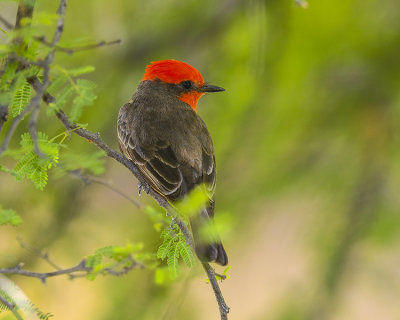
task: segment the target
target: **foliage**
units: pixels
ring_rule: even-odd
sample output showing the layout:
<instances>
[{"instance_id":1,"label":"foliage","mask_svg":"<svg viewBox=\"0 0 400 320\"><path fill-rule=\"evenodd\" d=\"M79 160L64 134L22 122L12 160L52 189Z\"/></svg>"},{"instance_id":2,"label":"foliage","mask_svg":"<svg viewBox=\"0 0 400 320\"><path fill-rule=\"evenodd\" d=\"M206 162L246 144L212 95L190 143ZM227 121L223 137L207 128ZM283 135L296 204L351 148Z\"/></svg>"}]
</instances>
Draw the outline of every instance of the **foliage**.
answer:
<instances>
[{"instance_id":1,"label":"foliage","mask_svg":"<svg viewBox=\"0 0 400 320\"><path fill-rule=\"evenodd\" d=\"M3 209L0 205L0 225L4 225L8 224L13 226L17 226L22 223L22 221L21 217L17 215L15 211L11 209Z\"/></svg>"},{"instance_id":2,"label":"foliage","mask_svg":"<svg viewBox=\"0 0 400 320\"><path fill-rule=\"evenodd\" d=\"M13 117L15 117L19 115L25 108L29 103L31 95L31 88L29 83L25 80L21 86L15 90L14 96L11 105L11 112Z\"/></svg>"},{"instance_id":3,"label":"foliage","mask_svg":"<svg viewBox=\"0 0 400 320\"><path fill-rule=\"evenodd\" d=\"M108 273L112 272L116 272L117 268L121 270L132 267L132 265L136 263L134 259L135 255L143 248L143 244L133 244L129 243L124 246L108 246L98 249L92 254L87 257L85 263L86 267L91 268L91 271L87 274L87 279L93 280L100 274L106 275Z\"/></svg>"},{"instance_id":4,"label":"foliage","mask_svg":"<svg viewBox=\"0 0 400 320\"><path fill-rule=\"evenodd\" d=\"M59 159L59 145L50 141L49 140L47 135L41 132L38 132L38 144L41 151L43 152L44 156L42 157L37 154L34 149L34 144L29 133L26 133L21 136L21 148L20 150L22 155L14 167L13 172L17 180L20 180L24 178L31 180L37 189L43 190L47 184L48 178L48 171L52 166L57 164Z\"/></svg>"},{"instance_id":5,"label":"foliage","mask_svg":"<svg viewBox=\"0 0 400 320\"><path fill-rule=\"evenodd\" d=\"M185 197L180 201L175 204L178 211L188 217L192 216L196 214L203 208L207 205L209 200L209 196L207 192L207 185L202 184L197 186Z\"/></svg>"},{"instance_id":6,"label":"foliage","mask_svg":"<svg viewBox=\"0 0 400 320\"><path fill-rule=\"evenodd\" d=\"M167 263L171 278L177 278L179 275L179 259L181 258L188 267L193 267L195 259L191 248L187 243L185 238L181 231L175 223L171 227L166 229L161 232L161 237L163 240L163 242L158 249L157 254L157 258L168 261ZM161 279L156 277L157 281Z\"/></svg>"},{"instance_id":7,"label":"foliage","mask_svg":"<svg viewBox=\"0 0 400 320\"><path fill-rule=\"evenodd\" d=\"M64 109L68 102L72 102L69 117L71 121L75 122L79 120L85 107L92 105L94 101L97 97L94 92L95 85L91 80L77 78L77 77L95 71L94 67L90 66L86 66L68 70L60 67L57 68L52 81L47 90L56 98L56 103L51 107L56 111L60 109Z\"/></svg>"}]
</instances>

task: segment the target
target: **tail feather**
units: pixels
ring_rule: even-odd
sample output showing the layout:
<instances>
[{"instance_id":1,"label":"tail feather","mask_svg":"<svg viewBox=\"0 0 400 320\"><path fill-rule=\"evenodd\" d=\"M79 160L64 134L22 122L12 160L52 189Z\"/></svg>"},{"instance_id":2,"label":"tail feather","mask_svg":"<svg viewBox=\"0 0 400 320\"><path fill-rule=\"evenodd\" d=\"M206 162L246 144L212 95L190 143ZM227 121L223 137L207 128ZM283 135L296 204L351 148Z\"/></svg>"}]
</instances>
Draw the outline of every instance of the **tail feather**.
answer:
<instances>
[{"instance_id":1,"label":"tail feather","mask_svg":"<svg viewBox=\"0 0 400 320\"><path fill-rule=\"evenodd\" d=\"M206 229L208 225L214 226L213 220L206 212L202 212L202 213L190 219L191 225L195 246L195 250L198 257L202 262L215 262L223 266L228 265L228 258L225 250L218 236L213 232L208 233Z\"/></svg>"}]
</instances>

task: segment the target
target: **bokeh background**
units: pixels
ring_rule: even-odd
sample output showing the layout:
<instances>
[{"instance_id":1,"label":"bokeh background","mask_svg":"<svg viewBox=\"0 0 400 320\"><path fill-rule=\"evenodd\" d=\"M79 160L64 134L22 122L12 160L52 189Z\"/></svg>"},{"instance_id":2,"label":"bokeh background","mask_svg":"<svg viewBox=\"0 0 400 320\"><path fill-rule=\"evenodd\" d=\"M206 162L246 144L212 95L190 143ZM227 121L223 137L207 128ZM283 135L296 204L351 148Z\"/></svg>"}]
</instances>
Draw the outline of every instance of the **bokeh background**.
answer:
<instances>
[{"instance_id":1,"label":"bokeh background","mask_svg":"<svg viewBox=\"0 0 400 320\"><path fill-rule=\"evenodd\" d=\"M230 278L221 284L226 301L231 308L230 319L267 319L282 320L313 319L339 320L400 319L400 126L400 3L396 0L310 1L306 10L290 1L179 0L69 0L63 44L82 38L92 41L122 39L122 44L68 55L59 52L55 61L69 68L92 64L97 70L87 77L98 84L96 104L85 110L81 123L88 122L90 131L99 131L106 142L117 149L116 120L119 108L130 98L150 61L173 58L190 63L198 69L209 82L226 88L226 92L202 97L197 110L213 135L218 168L216 213L224 222L222 237L230 259ZM17 236L36 248L44 249L62 266L72 266L84 256L103 246L130 242L143 242L147 251L157 250L160 240L149 219L125 199L100 185L85 185L72 177L52 178L45 192L37 191L30 182L18 183L5 174L0 174L0 201L4 207L15 209L25 222L18 228L4 227L0 228L0 267L10 267L23 260L28 269L40 271L50 270L47 264L19 246ZM99 277L94 281L57 277L42 285L38 279L11 277L40 309L54 314L56 320L83 319L217 319L219 314L215 299L198 264L193 270L183 270L182 278L169 285L155 285L153 270L136 270L121 278ZM124 167L109 158L103 177L141 202L156 205L147 195L137 198L137 182ZM39 125L41 130L54 134L63 132L61 125L43 112ZM57 0L37 0L36 11L56 12ZM0 3L1 14L11 21L15 19L16 3ZM97 149L73 135L70 147L77 152Z\"/></svg>"}]
</instances>

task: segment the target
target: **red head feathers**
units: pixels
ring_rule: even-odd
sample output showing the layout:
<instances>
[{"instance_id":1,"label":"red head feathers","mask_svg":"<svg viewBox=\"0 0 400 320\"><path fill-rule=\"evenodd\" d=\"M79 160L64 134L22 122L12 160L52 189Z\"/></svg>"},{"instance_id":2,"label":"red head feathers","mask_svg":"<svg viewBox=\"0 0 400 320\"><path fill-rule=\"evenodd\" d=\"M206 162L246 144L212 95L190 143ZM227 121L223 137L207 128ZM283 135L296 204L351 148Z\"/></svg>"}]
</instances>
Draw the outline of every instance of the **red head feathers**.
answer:
<instances>
[{"instance_id":1,"label":"red head feathers","mask_svg":"<svg viewBox=\"0 0 400 320\"><path fill-rule=\"evenodd\" d=\"M187 91L182 93L178 98L192 107L194 111L196 111L197 103L201 96L208 92L213 92L224 91L224 89L213 85L205 84L202 76L198 70L186 63L176 60L162 60L153 62L147 66L142 81L158 79L163 82L175 84L179 84L185 81L190 81L189 86Z\"/></svg>"},{"instance_id":2,"label":"red head feathers","mask_svg":"<svg viewBox=\"0 0 400 320\"><path fill-rule=\"evenodd\" d=\"M190 80L194 83L199 86L204 86L204 81L202 76L198 70L186 63L176 60L172 60L167 60L155 61L150 64L146 68L146 70L142 81L146 80L150 80L159 79L164 82L176 84L186 80Z\"/></svg>"}]
</instances>

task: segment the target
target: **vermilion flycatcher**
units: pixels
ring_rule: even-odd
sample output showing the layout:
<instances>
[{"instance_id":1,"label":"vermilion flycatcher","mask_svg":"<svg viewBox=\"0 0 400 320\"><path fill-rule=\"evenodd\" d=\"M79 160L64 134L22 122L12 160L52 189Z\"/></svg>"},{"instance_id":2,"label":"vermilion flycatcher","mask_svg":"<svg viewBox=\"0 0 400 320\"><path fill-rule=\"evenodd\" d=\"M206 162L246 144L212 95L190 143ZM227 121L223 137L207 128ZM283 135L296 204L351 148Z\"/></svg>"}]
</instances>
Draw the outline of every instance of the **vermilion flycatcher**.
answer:
<instances>
[{"instance_id":1,"label":"vermilion flycatcher","mask_svg":"<svg viewBox=\"0 0 400 320\"><path fill-rule=\"evenodd\" d=\"M226 253L218 237L212 236L205 236L201 229L213 222L214 210L214 194L216 182L216 169L213 143L206 125L196 112L197 103L200 97L206 93L224 91L222 88L205 83L200 72L188 64L177 60L163 60L153 62L147 66L144 76L131 100L120 109L118 120L118 139L121 150L129 160L133 161L151 188L168 200L173 201L181 199L199 184L206 184L209 197L208 206L198 214L189 218L195 243L196 254L201 261L214 261L224 266L229 262Z\"/></svg>"}]
</instances>

